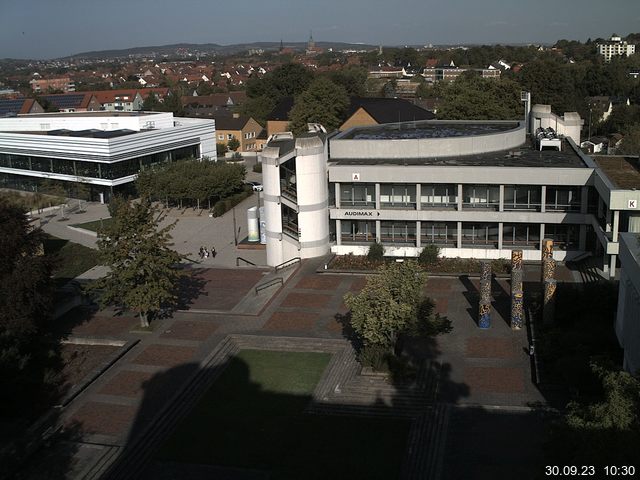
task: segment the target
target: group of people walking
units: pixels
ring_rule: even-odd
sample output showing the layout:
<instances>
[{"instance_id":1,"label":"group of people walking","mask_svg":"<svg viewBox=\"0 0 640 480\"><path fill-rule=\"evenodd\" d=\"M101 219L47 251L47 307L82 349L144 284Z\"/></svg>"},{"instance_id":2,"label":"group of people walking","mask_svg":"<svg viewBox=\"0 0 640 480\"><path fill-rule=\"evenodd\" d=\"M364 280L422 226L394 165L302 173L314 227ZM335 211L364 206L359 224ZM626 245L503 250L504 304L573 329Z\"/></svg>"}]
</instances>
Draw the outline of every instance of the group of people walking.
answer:
<instances>
[{"instance_id":1,"label":"group of people walking","mask_svg":"<svg viewBox=\"0 0 640 480\"><path fill-rule=\"evenodd\" d=\"M215 258L217 253L215 248L213 245L209 251L206 247L201 246L199 250L199 255L201 259L209 258L210 255L213 258Z\"/></svg>"}]
</instances>

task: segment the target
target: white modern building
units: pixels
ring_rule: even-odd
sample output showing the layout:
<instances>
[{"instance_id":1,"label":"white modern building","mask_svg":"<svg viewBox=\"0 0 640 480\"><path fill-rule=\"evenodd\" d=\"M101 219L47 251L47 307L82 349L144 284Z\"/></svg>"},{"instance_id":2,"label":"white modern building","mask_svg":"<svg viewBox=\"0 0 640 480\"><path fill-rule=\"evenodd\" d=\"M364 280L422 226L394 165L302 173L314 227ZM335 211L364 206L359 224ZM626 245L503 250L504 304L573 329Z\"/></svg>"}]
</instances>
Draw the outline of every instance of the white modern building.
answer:
<instances>
[{"instance_id":1,"label":"white modern building","mask_svg":"<svg viewBox=\"0 0 640 480\"><path fill-rule=\"evenodd\" d=\"M627 42L622 40L620 36L614 34L609 40L603 43L597 43L598 53L604 57L605 62L610 62L613 56L632 56L635 52L635 44L630 44Z\"/></svg>"},{"instance_id":2,"label":"white modern building","mask_svg":"<svg viewBox=\"0 0 640 480\"><path fill-rule=\"evenodd\" d=\"M615 275L618 250L618 236L620 231L640 231L638 207L640 192L607 177L616 162L588 157L579 150L581 118L574 113L555 116L546 105L532 107L529 133L523 121L423 121L353 128L326 139L323 134L309 134L298 138L277 136L270 141L262 154L267 230L267 262L273 266L295 257L314 257L330 251L337 254L366 254L372 242L382 242L387 256L416 257L427 244L439 245L443 256L469 258L510 258L512 249L523 249L525 260L539 260L542 238L552 238L555 243L554 258L561 261L574 259L591 252L603 260L602 269Z\"/></svg>"},{"instance_id":3,"label":"white modern building","mask_svg":"<svg viewBox=\"0 0 640 480\"><path fill-rule=\"evenodd\" d=\"M57 113L22 115L17 117L0 119L0 187L36 191L44 182L59 184L69 191L73 191L73 185L79 183L88 185L91 199L107 201L114 192L129 192L140 170L156 164L190 157L216 159L215 124L213 120L174 118L172 113L148 112L82 112L78 113Z\"/></svg>"},{"instance_id":4,"label":"white modern building","mask_svg":"<svg viewBox=\"0 0 640 480\"><path fill-rule=\"evenodd\" d=\"M640 374L640 238L637 234L625 233L620 236L620 260L621 264L617 314L615 328L616 334L620 345L624 351L623 368L633 374Z\"/></svg>"}]
</instances>

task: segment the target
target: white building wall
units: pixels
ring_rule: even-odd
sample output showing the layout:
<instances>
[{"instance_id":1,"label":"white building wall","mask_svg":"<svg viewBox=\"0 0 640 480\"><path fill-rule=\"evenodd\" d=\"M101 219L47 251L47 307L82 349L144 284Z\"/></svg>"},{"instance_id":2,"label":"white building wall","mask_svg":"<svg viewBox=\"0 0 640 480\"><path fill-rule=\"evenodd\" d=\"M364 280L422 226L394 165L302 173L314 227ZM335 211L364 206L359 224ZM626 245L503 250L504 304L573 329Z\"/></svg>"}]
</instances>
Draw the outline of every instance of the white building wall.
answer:
<instances>
[{"instance_id":1,"label":"white building wall","mask_svg":"<svg viewBox=\"0 0 640 480\"><path fill-rule=\"evenodd\" d=\"M300 231L300 258L311 258L329 253L329 222L327 176L327 163L326 146L319 137L297 138L296 145L297 154L296 161L296 183L298 210L298 223Z\"/></svg>"},{"instance_id":2,"label":"white building wall","mask_svg":"<svg viewBox=\"0 0 640 480\"><path fill-rule=\"evenodd\" d=\"M618 307L615 325L616 334L620 345L624 350L624 369L635 374L640 374L640 247L637 234L623 232L620 236L620 257L621 267L619 288Z\"/></svg>"},{"instance_id":3,"label":"white building wall","mask_svg":"<svg viewBox=\"0 0 640 480\"><path fill-rule=\"evenodd\" d=\"M530 134L535 135L537 128L552 128L560 135L571 138L578 146L580 143L580 136L581 128L584 122L577 112L565 112L563 116L559 116L551 112L551 105L545 105L537 104L532 107L530 115Z\"/></svg>"},{"instance_id":4,"label":"white building wall","mask_svg":"<svg viewBox=\"0 0 640 480\"><path fill-rule=\"evenodd\" d=\"M280 187L279 160L279 148L275 147L265 147L260 157L262 165L263 196L264 202L264 209L266 224L266 241L267 265L274 266L281 264L284 260L283 253L282 213L280 199L281 194Z\"/></svg>"}]
</instances>

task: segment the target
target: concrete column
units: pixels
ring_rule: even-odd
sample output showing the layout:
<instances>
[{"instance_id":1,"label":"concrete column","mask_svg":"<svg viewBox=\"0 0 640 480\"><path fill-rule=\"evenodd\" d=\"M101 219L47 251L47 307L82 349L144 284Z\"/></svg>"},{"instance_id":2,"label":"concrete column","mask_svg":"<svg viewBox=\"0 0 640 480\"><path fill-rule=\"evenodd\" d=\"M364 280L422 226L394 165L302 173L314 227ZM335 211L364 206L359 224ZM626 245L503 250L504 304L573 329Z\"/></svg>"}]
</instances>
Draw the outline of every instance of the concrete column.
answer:
<instances>
[{"instance_id":1,"label":"concrete column","mask_svg":"<svg viewBox=\"0 0 640 480\"><path fill-rule=\"evenodd\" d=\"M499 211L502 212L504 211L504 207L505 191L504 185L501 184L499 187Z\"/></svg>"},{"instance_id":2,"label":"concrete column","mask_svg":"<svg viewBox=\"0 0 640 480\"><path fill-rule=\"evenodd\" d=\"M614 212L613 210L613 232L612 241L614 242L618 242L619 222L620 212L619 210L615 210Z\"/></svg>"},{"instance_id":3,"label":"concrete column","mask_svg":"<svg viewBox=\"0 0 640 480\"><path fill-rule=\"evenodd\" d=\"M540 224L540 239L539 248L542 253L543 245L543 240L545 236L545 224Z\"/></svg>"},{"instance_id":4,"label":"concrete column","mask_svg":"<svg viewBox=\"0 0 640 480\"><path fill-rule=\"evenodd\" d=\"M462 184L458 184L457 203L457 211L461 211L463 207L463 186Z\"/></svg>"},{"instance_id":5,"label":"concrete column","mask_svg":"<svg viewBox=\"0 0 640 480\"><path fill-rule=\"evenodd\" d=\"M498 249L501 250L503 249L503 222L499 222L498 225Z\"/></svg>"},{"instance_id":6,"label":"concrete column","mask_svg":"<svg viewBox=\"0 0 640 480\"><path fill-rule=\"evenodd\" d=\"M421 247L421 223L420 221L416 221L416 247L419 248Z\"/></svg>"},{"instance_id":7,"label":"concrete column","mask_svg":"<svg viewBox=\"0 0 640 480\"><path fill-rule=\"evenodd\" d=\"M610 279L615 279L616 269L616 265L617 255L613 254L610 257L609 275Z\"/></svg>"},{"instance_id":8,"label":"concrete column","mask_svg":"<svg viewBox=\"0 0 640 480\"><path fill-rule=\"evenodd\" d=\"M462 222L458 221L460 222L457 222L457 248L462 248Z\"/></svg>"},{"instance_id":9,"label":"concrete column","mask_svg":"<svg viewBox=\"0 0 640 480\"><path fill-rule=\"evenodd\" d=\"M381 230L380 232L381 226L381 222L380 220L376 220L375 225L376 223L376 241L377 243L381 243Z\"/></svg>"},{"instance_id":10,"label":"concrete column","mask_svg":"<svg viewBox=\"0 0 640 480\"><path fill-rule=\"evenodd\" d=\"M341 220L337 219L336 221L335 219L336 237L336 243L338 246L341 245Z\"/></svg>"},{"instance_id":11,"label":"concrete column","mask_svg":"<svg viewBox=\"0 0 640 480\"><path fill-rule=\"evenodd\" d=\"M340 199L341 195L341 185L338 181L334 184L335 190L335 207L339 209L340 207L341 209L341 203Z\"/></svg>"},{"instance_id":12,"label":"concrete column","mask_svg":"<svg viewBox=\"0 0 640 480\"><path fill-rule=\"evenodd\" d=\"M380 187L380 183L376 183L375 186L375 206L376 210L380 210L381 206L380 195L381 188Z\"/></svg>"},{"instance_id":13,"label":"concrete column","mask_svg":"<svg viewBox=\"0 0 640 480\"><path fill-rule=\"evenodd\" d=\"M579 228L579 247L578 247L580 251L586 251L586 242L587 226L585 225L580 225Z\"/></svg>"},{"instance_id":14,"label":"concrete column","mask_svg":"<svg viewBox=\"0 0 640 480\"><path fill-rule=\"evenodd\" d=\"M588 212L588 186L582 186L581 189L581 204L580 213L585 214Z\"/></svg>"},{"instance_id":15,"label":"concrete column","mask_svg":"<svg viewBox=\"0 0 640 480\"><path fill-rule=\"evenodd\" d=\"M542 185L541 188L541 210L540 208L541 213L544 213L546 210L546 185Z\"/></svg>"},{"instance_id":16,"label":"concrete column","mask_svg":"<svg viewBox=\"0 0 640 480\"><path fill-rule=\"evenodd\" d=\"M420 211L421 209L421 184L419 183L417 184L416 185L416 210Z\"/></svg>"}]
</instances>

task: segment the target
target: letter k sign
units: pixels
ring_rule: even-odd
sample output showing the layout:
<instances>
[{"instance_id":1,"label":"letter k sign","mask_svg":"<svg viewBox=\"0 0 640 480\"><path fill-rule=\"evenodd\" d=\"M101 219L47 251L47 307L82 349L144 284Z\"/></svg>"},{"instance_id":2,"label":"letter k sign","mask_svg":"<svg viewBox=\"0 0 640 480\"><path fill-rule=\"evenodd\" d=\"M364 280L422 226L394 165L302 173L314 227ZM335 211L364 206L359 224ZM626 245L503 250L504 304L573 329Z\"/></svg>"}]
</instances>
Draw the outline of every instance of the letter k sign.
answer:
<instances>
[{"instance_id":1,"label":"letter k sign","mask_svg":"<svg viewBox=\"0 0 640 480\"><path fill-rule=\"evenodd\" d=\"M637 207L637 200L628 200L628 208L631 209L636 209Z\"/></svg>"}]
</instances>

